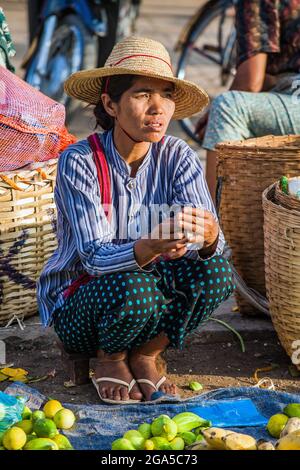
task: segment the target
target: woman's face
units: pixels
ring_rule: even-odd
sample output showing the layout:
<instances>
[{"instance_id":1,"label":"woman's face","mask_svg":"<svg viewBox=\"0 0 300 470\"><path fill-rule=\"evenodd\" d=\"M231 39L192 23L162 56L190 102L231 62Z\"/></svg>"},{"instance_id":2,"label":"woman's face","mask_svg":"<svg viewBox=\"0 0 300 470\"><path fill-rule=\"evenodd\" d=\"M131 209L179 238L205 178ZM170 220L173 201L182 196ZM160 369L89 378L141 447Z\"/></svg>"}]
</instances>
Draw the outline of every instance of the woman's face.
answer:
<instances>
[{"instance_id":1,"label":"woman's face","mask_svg":"<svg viewBox=\"0 0 300 470\"><path fill-rule=\"evenodd\" d=\"M109 102L109 109L113 111L112 115L116 118L115 127L119 125L131 136L137 141L152 142L158 142L165 134L170 121L175 111L174 94L174 83L163 80L154 78L142 77L138 77L127 91L123 93L118 103Z\"/></svg>"}]
</instances>

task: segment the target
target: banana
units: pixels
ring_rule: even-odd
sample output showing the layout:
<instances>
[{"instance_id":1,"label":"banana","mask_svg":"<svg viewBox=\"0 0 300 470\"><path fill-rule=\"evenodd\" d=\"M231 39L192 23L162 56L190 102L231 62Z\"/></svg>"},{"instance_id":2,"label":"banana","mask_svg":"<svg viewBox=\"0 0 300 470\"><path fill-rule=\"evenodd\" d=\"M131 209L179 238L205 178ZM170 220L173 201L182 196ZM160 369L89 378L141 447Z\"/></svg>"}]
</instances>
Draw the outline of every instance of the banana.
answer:
<instances>
[{"instance_id":1,"label":"banana","mask_svg":"<svg viewBox=\"0 0 300 470\"><path fill-rule=\"evenodd\" d=\"M275 448L277 450L300 450L300 430L297 430L293 432L286 435L277 441Z\"/></svg>"},{"instance_id":2,"label":"banana","mask_svg":"<svg viewBox=\"0 0 300 470\"><path fill-rule=\"evenodd\" d=\"M251 436L245 434L235 433L231 433L226 436L222 439L224 443L226 451L227 450L257 450L257 441Z\"/></svg>"},{"instance_id":3,"label":"banana","mask_svg":"<svg viewBox=\"0 0 300 470\"><path fill-rule=\"evenodd\" d=\"M300 418L294 417L289 419L286 425L282 431L280 435L280 439L281 438L295 431L300 430Z\"/></svg>"},{"instance_id":4,"label":"banana","mask_svg":"<svg viewBox=\"0 0 300 470\"><path fill-rule=\"evenodd\" d=\"M227 436L232 433L232 431L223 429L221 428L212 427L206 429L202 431L202 435L203 435L206 441L213 449L220 450L225 450L225 444L223 439Z\"/></svg>"},{"instance_id":5,"label":"banana","mask_svg":"<svg viewBox=\"0 0 300 470\"><path fill-rule=\"evenodd\" d=\"M260 439L257 443L257 449L263 451L275 450L275 448L272 442L266 441L264 439Z\"/></svg>"}]
</instances>

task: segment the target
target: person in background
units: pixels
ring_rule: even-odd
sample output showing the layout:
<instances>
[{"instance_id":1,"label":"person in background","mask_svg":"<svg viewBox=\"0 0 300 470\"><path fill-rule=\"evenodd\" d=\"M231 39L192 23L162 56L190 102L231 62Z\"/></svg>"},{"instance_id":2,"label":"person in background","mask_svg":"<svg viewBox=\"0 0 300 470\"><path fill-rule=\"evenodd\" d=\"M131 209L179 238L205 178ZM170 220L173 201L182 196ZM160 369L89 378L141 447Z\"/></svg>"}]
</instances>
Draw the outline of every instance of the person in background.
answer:
<instances>
[{"instance_id":1,"label":"person in background","mask_svg":"<svg viewBox=\"0 0 300 470\"><path fill-rule=\"evenodd\" d=\"M216 166L217 162L215 147L219 142L237 140L242 140L271 134L275 135L300 134L300 97L296 91L300 84L300 0L238 0L236 7L237 53L237 72L229 91L225 92L215 98L210 108L199 121L196 127L196 132L203 141L203 146L207 151L207 162L206 177L209 189L214 200L216 189Z\"/></svg>"},{"instance_id":2,"label":"person in background","mask_svg":"<svg viewBox=\"0 0 300 470\"><path fill-rule=\"evenodd\" d=\"M11 72L15 72L15 68L9 59L14 56L16 52L10 33L5 15L3 10L0 6L0 66L4 67L11 71Z\"/></svg>"}]
</instances>

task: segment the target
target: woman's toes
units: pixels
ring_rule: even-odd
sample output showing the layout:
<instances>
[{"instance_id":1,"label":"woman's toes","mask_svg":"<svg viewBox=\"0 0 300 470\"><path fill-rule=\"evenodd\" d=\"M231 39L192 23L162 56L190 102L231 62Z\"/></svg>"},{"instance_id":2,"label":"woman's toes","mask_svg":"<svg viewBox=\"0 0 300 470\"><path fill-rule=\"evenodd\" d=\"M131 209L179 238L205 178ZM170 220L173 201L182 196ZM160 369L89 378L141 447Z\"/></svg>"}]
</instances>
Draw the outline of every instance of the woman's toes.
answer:
<instances>
[{"instance_id":1,"label":"woman's toes","mask_svg":"<svg viewBox=\"0 0 300 470\"><path fill-rule=\"evenodd\" d=\"M103 398L108 398L107 395L107 391L105 387L101 388L100 389L100 393Z\"/></svg>"},{"instance_id":2,"label":"woman's toes","mask_svg":"<svg viewBox=\"0 0 300 470\"><path fill-rule=\"evenodd\" d=\"M129 398L128 390L127 389L123 387L122 389L121 387L120 393L120 397L122 401L130 399Z\"/></svg>"},{"instance_id":3,"label":"woman's toes","mask_svg":"<svg viewBox=\"0 0 300 470\"><path fill-rule=\"evenodd\" d=\"M142 400L143 396L141 392L138 391L134 391L132 390L129 395L131 399L138 400Z\"/></svg>"}]
</instances>

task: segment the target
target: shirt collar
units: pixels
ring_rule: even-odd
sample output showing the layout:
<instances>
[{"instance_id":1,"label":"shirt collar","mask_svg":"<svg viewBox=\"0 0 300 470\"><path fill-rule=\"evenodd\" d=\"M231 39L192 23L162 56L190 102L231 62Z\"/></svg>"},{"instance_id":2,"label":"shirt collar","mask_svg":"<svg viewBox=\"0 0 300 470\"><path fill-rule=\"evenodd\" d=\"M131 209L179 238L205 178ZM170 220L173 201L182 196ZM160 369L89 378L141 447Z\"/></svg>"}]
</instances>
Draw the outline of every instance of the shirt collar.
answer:
<instances>
[{"instance_id":1,"label":"shirt collar","mask_svg":"<svg viewBox=\"0 0 300 470\"><path fill-rule=\"evenodd\" d=\"M118 172L126 176L130 176L131 170L132 170L130 166L122 157L117 150L114 144L113 137L113 130L107 132L105 143L106 158L115 166ZM151 144L147 153L139 167L135 177L136 177L147 168L151 160L152 149L153 145Z\"/></svg>"}]
</instances>

